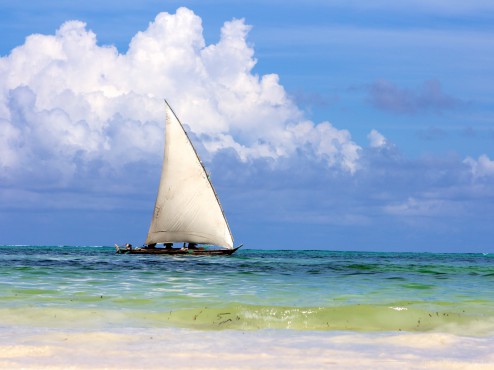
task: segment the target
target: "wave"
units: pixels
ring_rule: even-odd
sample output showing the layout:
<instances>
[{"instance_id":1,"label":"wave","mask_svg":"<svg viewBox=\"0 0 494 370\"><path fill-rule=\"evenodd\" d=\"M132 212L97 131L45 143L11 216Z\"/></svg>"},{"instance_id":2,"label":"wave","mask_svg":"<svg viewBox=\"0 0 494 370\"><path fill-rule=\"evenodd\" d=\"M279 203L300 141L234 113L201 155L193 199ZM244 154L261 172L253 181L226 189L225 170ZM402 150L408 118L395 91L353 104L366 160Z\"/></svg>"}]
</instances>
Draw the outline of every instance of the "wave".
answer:
<instances>
[{"instance_id":1,"label":"wave","mask_svg":"<svg viewBox=\"0 0 494 370\"><path fill-rule=\"evenodd\" d=\"M232 304L221 308L204 308L200 309L171 311L164 315L167 321L179 326L206 329L210 330L223 329L253 330L258 329L283 329L337 331L344 330L364 332L371 331L400 331L415 332L436 331L472 335L486 335L494 333L494 316L469 313L465 310L455 310L429 311L424 309L397 305L382 306L378 305L353 305L334 307L296 307L254 306L242 304Z\"/></svg>"},{"instance_id":2,"label":"wave","mask_svg":"<svg viewBox=\"0 0 494 370\"><path fill-rule=\"evenodd\" d=\"M0 325L8 325L55 327L104 327L109 324L130 327L172 327L202 330L241 330L246 331L264 329L288 329L300 331L342 331L365 332L438 332L472 336L485 336L494 334L494 313L480 309L481 305L472 304L473 308L453 306L445 303L443 307L435 305L430 309L397 303L393 305L372 305L362 304L331 307L290 307L232 304L216 307L186 308L163 311L154 311L137 309L116 310L93 307L89 308L33 307L0 310Z\"/></svg>"}]
</instances>

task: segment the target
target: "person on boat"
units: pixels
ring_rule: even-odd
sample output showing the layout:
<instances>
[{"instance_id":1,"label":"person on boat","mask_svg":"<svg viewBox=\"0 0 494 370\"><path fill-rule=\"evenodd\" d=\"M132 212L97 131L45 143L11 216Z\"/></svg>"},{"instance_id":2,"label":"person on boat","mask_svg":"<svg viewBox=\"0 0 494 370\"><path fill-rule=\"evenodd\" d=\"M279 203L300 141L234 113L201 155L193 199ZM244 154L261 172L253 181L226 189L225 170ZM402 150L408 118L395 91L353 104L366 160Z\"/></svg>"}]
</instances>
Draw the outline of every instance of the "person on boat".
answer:
<instances>
[{"instance_id":1,"label":"person on boat","mask_svg":"<svg viewBox=\"0 0 494 370\"><path fill-rule=\"evenodd\" d=\"M197 243L190 243L192 242L188 243L188 249L197 249Z\"/></svg>"},{"instance_id":2,"label":"person on boat","mask_svg":"<svg viewBox=\"0 0 494 370\"><path fill-rule=\"evenodd\" d=\"M170 250L174 249L171 247L173 247L173 243L165 243L163 244L166 250Z\"/></svg>"},{"instance_id":3,"label":"person on boat","mask_svg":"<svg viewBox=\"0 0 494 370\"><path fill-rule=\"evenodd\" d=\"M132 245L128 243L126 243L122 248L124 247L125 247L124 251L131 251L132 249ZM121 249L121 247L117 244L114 244L118 254L119 252L120 254Z\"/></svg>"}]
</instances>

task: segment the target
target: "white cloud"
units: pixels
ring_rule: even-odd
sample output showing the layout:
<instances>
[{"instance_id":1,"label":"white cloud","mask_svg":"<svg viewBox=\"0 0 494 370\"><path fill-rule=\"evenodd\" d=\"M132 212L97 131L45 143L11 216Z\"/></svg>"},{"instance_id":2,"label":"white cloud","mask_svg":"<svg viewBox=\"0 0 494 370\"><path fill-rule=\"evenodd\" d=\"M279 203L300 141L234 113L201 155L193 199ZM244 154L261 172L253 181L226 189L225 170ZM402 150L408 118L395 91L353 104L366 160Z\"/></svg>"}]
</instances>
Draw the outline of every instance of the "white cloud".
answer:
<instances>
[{"instance_id":1,"label":"white cloud","mask_svg":"<svg viewBox=\"0 0 494 370\"><path fill-rule=\"evenodd\" d=\"M361 148L352 142L350 133L346 130L338 130L328 122L324 122L316 125L309 121L304 121L288 127L288 130L294 139L290 140L298 147L309 147L316 157L325 159L331 165L340 165L345 169L353 173L358 169L358 161Z\"/></svg>"},{"instance_id":2,"label":"white cloud","mask_svg":"<svg viewBox=\"0 0 494 370\"><path fill-rule=\"evenodd\" d=\"M386 146L387 142L386 138L380 133L377 130L373 129L368 135L367 137L369 141L369 146L372 148L378 148Z\"/></svg>"},{"instance_id":3,"label":"white cloud","mask_svg":"<svg viewBox=\"0 0 494 370\"><path fill-rule=\"evenodd\" d=\"M478 160L468 157L462 162L469 165L474 178L479 178L491 176L494 176L494 160L490 160L490 159L486 154L479 156Z\"/></svg>"},{"instance_id":4,"label":"white cloud","mask_svg":"<svg viewBox=\"0 0 494 370\"><path fill-rule=\"evenodd\" d=\"M54 35L32 35L9 55L0 59L0 177L12 179L18 175L52 177L53 182L64 184L80 172L94 167L97 162L98 172L116 171L130 163L154 163L162 152L163 98L169 98L177 114L204 142L204 147L212 152L225 148L233 148L243 161L266 157L275 158L293 156L300 147L310 147L313 154L326 161L329 166L336 166L351 172L356 171L360 148L352 140L348 131L337 129L328 122L318 124L308 121L288 97L276 74L258 76L251 71L255 65L254 51L246 41L250 27L241 20L233 20L224 24L218 44L206 45L202 33L201 19L188 9L180 7L175 14L160 13L147 29L134 35L126 54L120 54L114 46L98 46L96 35L80 21L65 22Z\"/></svg>"}]
</instances>

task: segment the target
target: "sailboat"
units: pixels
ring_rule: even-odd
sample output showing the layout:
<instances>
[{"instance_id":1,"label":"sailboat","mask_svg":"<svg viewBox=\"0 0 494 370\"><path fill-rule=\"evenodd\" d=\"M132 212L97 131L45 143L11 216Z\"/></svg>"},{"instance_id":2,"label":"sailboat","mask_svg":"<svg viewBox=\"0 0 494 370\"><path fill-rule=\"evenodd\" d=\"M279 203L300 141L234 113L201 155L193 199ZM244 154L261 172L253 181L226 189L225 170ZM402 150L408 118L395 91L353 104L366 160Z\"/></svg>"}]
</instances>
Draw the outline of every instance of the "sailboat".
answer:
<instances>
[{"instance_id":1,"label":"sailboat","mask_svg":"<svg viewBox=\"0 0 494 370\"><path fill-rule=\"evenodd\" d=\"M164 156L156 200L150 225L144 247L134 248L128 243L124 249L115 244L118 253L141 254L160 254L231 255L243 245L233 248L233 237L225 215L216 192L208 175L193 145L180 121L165 99L166 116ZM179 247L174 248L173 243L179 243Z\"/></svg>"}]
</instances>

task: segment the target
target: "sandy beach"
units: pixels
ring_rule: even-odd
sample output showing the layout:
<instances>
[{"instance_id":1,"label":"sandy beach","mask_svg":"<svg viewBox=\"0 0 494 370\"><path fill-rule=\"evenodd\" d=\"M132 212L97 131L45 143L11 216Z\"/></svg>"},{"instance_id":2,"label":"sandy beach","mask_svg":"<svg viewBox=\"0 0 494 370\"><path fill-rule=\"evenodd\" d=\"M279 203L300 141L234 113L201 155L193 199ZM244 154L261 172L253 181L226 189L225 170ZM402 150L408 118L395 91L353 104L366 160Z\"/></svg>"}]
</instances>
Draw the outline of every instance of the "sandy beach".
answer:
<instances>
[{"instance_id":1,"label":"sandy beach","mask_svg":"<svg viewBox=\"0 0 494 370\"><path fill-rule=\"evenodd\" d=\"M161 369L165 368L184 369L312 369L331 368L346 369L369 368L392 369L494 369L493 337L483 338L461 337L449 334L429 333L372 334L339 332L335 333L291 331L287 330L227 331L208 332L185 329L91 331L27 330L2 332L0 347L0 367L4 369L142 369Z\"/></svg>"}]
</instances>

